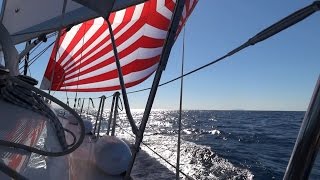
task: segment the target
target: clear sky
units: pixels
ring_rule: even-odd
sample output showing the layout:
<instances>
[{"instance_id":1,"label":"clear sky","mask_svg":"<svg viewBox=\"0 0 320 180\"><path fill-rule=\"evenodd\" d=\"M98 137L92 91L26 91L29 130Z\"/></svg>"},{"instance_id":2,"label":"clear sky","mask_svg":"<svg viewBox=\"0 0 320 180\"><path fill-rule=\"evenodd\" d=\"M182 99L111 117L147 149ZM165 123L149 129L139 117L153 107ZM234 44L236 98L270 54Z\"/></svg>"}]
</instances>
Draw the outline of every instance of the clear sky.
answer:
<instances>
[{"instance_id":1,"label":"clear sky","mask_svg":"<svg viewBox=\"0 0 320 180\"><path fill-rule=\"evenodd\" d=\"M185 78L184 84L183 109L216 109L281 110L306 110L320 71L320 38L319 34L320 28L320 11L300 23L261 43L247 49L227 59L201 71ZM311 3L311 0L273 0L265 1L249 0L245 1L229 0L220 1L216 0L200 0L188 22L186 28L185 72L207 63L239 45L258 32L291 13ZM180 80L173 83L159 88L154 105L155 109L179 109L179 94ZM162 82L172 79L180 74L182 41L181 35L172 50L168 65L163 75ZM41 82L46 66L50 52L48 50L31 68L31 75ZM145 107L148 91L129 95L131 108L141 109ZM131 91L152 86L152 78L135 87L127 89ZM103 93L80 93L79 97L97 97ZM58 97L65 98L65 93L55 93ZM74 93L68 93L69 97L74 97ZM113 92L106 92L105 95L109 95ZM110 105L111 99L107 99Z\"/></svg>"}]
</instances>

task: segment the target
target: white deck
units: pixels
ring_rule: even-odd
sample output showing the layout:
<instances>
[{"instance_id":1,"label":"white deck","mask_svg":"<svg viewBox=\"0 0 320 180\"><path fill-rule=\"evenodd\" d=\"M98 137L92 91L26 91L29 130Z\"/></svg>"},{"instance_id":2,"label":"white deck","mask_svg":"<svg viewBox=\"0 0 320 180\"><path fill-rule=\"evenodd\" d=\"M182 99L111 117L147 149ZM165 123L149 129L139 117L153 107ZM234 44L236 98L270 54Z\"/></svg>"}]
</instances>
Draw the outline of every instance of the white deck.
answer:
<instances>
[{"instance_id":1,"label":"white deck","mask_svg":"<svg viewBox=\"0 0 320 180\"><path fill-rule=\"evenodd\" d=\"M45 125L46 118L38 114L31 111L0 100L0 115L1 121L0 132L0 136L1 140L5 140L30 146L35 146L42 131ZM22 172L26 166L30 155L30 153L0 146L1 161L11 168L19 172ZM7 176L0 171L0 179L9 179Z\"/></svg>"}]
</instances>

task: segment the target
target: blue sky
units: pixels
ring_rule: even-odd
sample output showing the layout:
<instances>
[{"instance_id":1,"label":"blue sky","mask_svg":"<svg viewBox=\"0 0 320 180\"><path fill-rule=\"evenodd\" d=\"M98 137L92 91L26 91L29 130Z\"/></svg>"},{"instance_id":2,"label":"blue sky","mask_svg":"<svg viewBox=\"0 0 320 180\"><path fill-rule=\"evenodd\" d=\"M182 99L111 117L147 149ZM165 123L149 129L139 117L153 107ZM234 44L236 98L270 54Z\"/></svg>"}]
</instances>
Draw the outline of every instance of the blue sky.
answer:
<instances>
[{"instance_id":1,"label":"blue sky","mask_svg":"<svg viewBox=\"0 0 320 180\"><path fill-rule=\"evenodd\" d=\"M184 84L183 109L224 109L275 110L306 110L320 71L319 29L320 12L318 12L300 23L261 43L247 49L223 61L185 78ZM240 1L224 0L226 1L200 0L186 26L186 32L185 73L220 56L244 42L261 30L291 13L311 3L309 0L282 0L258 1L254 0ZM159 88L154 105L154 109L179 109L179 93L180 81ZM172 79L180 74L182 41L181 35L172 50L168 65L163 75L162 82ZM41 81L50 52L49 51L31 67L31 75ZM129 95L130 104L132 108L140 109L144 107L149 92L145 92ZM152 86L152 77L135 87L127 89L131 91ZM104 93L80 93L79 97L96 97L102 94L109 95L113 92ZM65 98L65 93L56 92L56 97ZM69 97L74 97L74 93L68 93ZM109 98L108 104L112 103Z\"/></svg>"}]
</instances>

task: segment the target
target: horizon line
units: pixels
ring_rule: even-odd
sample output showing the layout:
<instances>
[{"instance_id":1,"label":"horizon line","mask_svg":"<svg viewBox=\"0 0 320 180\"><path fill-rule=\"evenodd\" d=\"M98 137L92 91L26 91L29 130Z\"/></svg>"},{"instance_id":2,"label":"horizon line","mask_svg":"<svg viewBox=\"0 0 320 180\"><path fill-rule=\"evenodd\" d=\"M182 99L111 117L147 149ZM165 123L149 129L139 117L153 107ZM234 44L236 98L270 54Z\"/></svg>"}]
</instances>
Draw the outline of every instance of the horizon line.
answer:
<instances>
[{"instance_id":1,"label":"horizon line","mask_svg":"<svg viewBox=\"0 0 320 180\"><path fill-rule=\"evenodd\" d=\"M306 110L270 110L266 109L268 110L264 110L256 109L257 110L249 109L182 109L182 111L197 111L195 110L204 111L275 111L292 112L306 112ZM169 109L160 108L156 108L151 110L162 111L164 110L169 111L177 111L180 109L173 109L167 108ZM130 110L145 110L142 108L133 108Z\"/></svg>"}]
</instances>

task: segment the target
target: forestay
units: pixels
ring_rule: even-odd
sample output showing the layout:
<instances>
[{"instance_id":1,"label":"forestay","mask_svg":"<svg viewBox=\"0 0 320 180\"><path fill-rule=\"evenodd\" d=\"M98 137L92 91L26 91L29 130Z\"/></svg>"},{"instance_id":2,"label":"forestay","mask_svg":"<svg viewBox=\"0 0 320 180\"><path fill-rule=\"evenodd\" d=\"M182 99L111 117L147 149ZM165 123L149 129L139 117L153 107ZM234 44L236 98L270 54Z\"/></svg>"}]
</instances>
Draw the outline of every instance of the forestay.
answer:
<instances>
[{"instance_id":1,"label":"forestay","mask_svg":"<svg viewBox=\"0 0 320 180\"><path fill-rule=\"evenodd\" d=\"M62 36L60 40L56 43L54 48L59 48L56 55L53 49L41 86L42 89L50 89L60 91L80 91L85 92L110 91L120 89L117 70L115 62L113 50L107 25L103 18L97 18L75 26L69 31ZM112 25L125 83L126 87L130 87L139 84L150 76L157 68L170 25L175 5L175 0L149 0L144 3L121 10L111 14L109 20ZM187 0L177 34L197 3L197 0Z\"/></svg>"}]
</instances>

